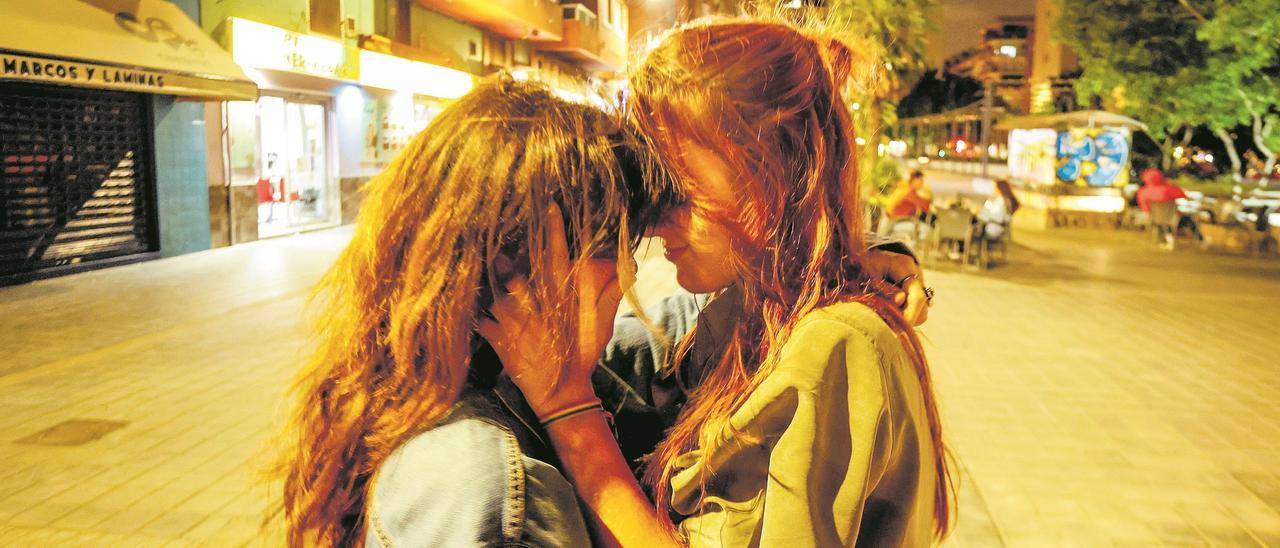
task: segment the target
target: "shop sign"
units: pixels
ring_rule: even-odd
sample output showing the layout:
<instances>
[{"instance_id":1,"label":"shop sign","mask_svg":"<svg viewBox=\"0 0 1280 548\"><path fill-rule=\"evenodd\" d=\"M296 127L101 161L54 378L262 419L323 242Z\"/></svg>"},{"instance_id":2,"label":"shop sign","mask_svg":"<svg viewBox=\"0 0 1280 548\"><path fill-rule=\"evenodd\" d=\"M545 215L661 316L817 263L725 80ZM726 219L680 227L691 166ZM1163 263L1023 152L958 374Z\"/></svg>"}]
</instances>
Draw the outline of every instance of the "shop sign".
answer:
<instances>
[{"instance_id":1,"label":"shop sign","mask_svg":"<svg viewBox=\"0 0 1280 548\"><path fill-rule=\"evenodd\" d=\"M368 50L359 50L360 81L363 85L447 99L458 98L470 91L473 85L473 77L468 73L458 70L422 62L415 61Z\"/></svg>"},{"instance_id":2,"label":"shop sign","mask_svg":"<svg viewBox=\"0 0 1280 548\"><path fill-rule=\"evenodd\" d=\"M16 80L43 83L149 92L167 92L168 80L172 80L172 75L138 68L119 67L94 63L65 61L22 55L0 53L0 76L6 80Z\"/></svg>"},{"instance_id":3,"label":"shop sign","mask_svg":"<svg viewBox=\"0 0 1280 548\"><path fill-rule=\"evenodd\" d=\"M357 77L354 64L348 61L348 48L339 42L238 18L232 18L232 52L235 62L241 66L298 72L330 78L353 80Z\"/></svg>"}]
</instances>

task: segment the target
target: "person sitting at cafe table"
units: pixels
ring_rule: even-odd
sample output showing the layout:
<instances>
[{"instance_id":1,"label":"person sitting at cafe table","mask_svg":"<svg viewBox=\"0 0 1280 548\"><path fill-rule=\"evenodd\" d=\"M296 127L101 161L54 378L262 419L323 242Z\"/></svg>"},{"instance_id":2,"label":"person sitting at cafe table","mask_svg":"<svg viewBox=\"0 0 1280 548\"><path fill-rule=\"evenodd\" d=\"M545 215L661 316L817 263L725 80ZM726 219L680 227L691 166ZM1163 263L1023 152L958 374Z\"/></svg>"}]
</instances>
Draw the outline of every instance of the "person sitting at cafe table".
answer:
<instances>
[{"instance_id":1,"label":"person sitting at cafe table","mask_svg":"<svg viewBox=\"0 0 1280 548\"><path fill-rule=\"evenodd\" d=\"M998 240L1004 235L1013 215L1020 206L1008 180L998 178L993 185L994 191L977 215L975 220L982 226L977 234L993 241Z\"/></svg>"},{"instance_id":2,"label":"person sitting at cafe table","mask_svg":"<svg viewBox=\"0 0 1280 548\"><path fill-rule=\"evenodd\" d=\"M886 201L885 212L889 218L895 218L919 216L928 212L931 206L933 198L933 192L924 182L924 177L922 171L914 170L907 179L899 182Z\"/></svg>"}]
</instances>

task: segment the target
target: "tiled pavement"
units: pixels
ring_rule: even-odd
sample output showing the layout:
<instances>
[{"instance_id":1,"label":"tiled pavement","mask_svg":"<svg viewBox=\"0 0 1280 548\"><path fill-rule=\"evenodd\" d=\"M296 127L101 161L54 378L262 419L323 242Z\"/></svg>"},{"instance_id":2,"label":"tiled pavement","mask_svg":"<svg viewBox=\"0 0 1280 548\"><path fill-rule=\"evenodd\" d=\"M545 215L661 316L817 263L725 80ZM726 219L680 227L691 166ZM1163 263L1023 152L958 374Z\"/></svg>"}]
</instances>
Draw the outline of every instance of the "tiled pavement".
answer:
<instances>
[{"instance_id":1,"label":"tiled pavement","mask_svg":"<svg viewBox=\"0 0 1280 548\"><path fill-rule=\"evenodd\" d=\"M1018 230L1013 263L988 272L971 272L941 265L927 274L939 297L923 332L935 372L950 442L961 473L961 515L953 546L1280 545L1280 407L1272 402L1280 390L1280 260L1148 250L1137 234ZM349 235L347 228L0 289L0 546L201 545L279 545L281 538L277 521L261 528L263 507L279 491L261 478L284 407L281 395L308 343L300 311L309 288ZM120 421L125 425L81 446L49 446L17 442L69 419ZM639 289L651 299L672 287L659 258L646 261Z\"/></svg>"}]
</instances>

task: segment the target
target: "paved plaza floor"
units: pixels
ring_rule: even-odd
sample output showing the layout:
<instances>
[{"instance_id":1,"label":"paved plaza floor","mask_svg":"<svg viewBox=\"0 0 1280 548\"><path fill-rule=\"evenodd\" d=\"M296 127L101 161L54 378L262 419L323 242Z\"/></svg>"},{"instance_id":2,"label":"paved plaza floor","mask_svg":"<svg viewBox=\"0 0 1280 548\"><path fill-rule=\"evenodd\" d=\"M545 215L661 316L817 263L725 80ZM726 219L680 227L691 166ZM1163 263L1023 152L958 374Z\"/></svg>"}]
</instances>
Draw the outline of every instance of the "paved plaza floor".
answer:
<instances>
[{"instance_id":1,"label":"paved plaza floor","mask_svg":"<svg viewBox=\"0 0 1280 548\"><path fill-rule=\"evenodd\" d=\"M1135 233L1018 230L1011 263L984 272L939 265L926 273L939 295L922 334L933 366L948 437L960 481L960 522L951 546L1280 546L1280 265L1280 259L1205 254L1191 249L1160 253ZM284 392L309 343L302 309L309 289L351 234L347 227L0 289L0 546L280 545L279 521L263 520L263 511L280 491L263 473L275 451L272 440L287 407ZM645 259L639 289L648 301L673 289L668 264Z\"/></svg>"}]
</instances>

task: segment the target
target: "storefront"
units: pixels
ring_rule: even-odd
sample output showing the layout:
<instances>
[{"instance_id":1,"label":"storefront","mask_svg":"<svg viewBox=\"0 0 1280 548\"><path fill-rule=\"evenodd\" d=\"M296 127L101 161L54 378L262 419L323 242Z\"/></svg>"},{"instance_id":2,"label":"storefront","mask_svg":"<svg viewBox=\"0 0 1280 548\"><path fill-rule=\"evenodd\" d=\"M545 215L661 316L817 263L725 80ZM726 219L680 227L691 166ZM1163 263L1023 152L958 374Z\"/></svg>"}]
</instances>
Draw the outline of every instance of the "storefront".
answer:
<instances>
[{"instance_id":1,"label":"storefront","mask_svg":"<svg viewBox=\"0 0 1280 548\"><path fill-rule=\"evenodd\" d=\"M224 128L221 142L212 143L224 162L225 175L222 181L210 181L211 216L224 218L230 244L338 225L341 203L337 180L337 165L333 123L333 90L356 77L355 67L341 41L302 34L235 17L227 21L225 40L234 59L259 86L262 94L256 101L227 101L214 122Z\"/></svg>"},{"instance_id":2,"label":"storefront","mask_svg":"<svg viewBox=\"0 0 1280 548\"><path fill-rule=\"evenodd\" d=\"M388 164L448 101L468 92L473 78L464 72L358 48L324 37L299 33L232 16L223 26L224 38L235 60L263 90L257 102L225 102L216 122L225 128L225 138L216 144L225 162L224 189L210 188L212 215L227 217L228 243L237 243L351 222L362 198L359 187Z\"/></svg>"},{"instance_id":3,"label":"storefront","mask_svg":"<svg viewBox=\"0 0 1280 548\"><path fill-rule=\"evenodd\" d=\"M182 222L191 183L173 163L182 153L170 137L190 132L191 128L176 127L175 100L256 99L257 87L176 5L162 0L132 0L128 2L96 2L0 3L0 17L6 21L6 32L0 35L0 285L208 248L207 222L191 227Z\"/></svg>"},{"instance_id":4,"label":"storefront","mask_svg":"<svg viewBox=\"0 0 1280 548\"><path fill-rule=\"evenodd\" d=\"M469 73L363 49L357 54L360 62L359 93L360 106L356 106L357 90L348 88L339 107L345 123L349 121L362 139L357 153L356 147L345 147L343 156L349 165L359 163L358 171L367 175L380 171L453 100L470 91L474 80Z\"/></svg>"},{"instance_id":5,"label":"storefront","mask_svg":"<svg viewBox=\"0 0 1280 548\"><path fill-rule=\"evenodd\" d=\"M338 206L330 159L327 98L294 95L287 97L265 94L255 102L227 102L225 111L228 134L230 185L254 190L257 238L265 238L317 227L331 226L336 223Z\"/></svg>"}]
</instances>

